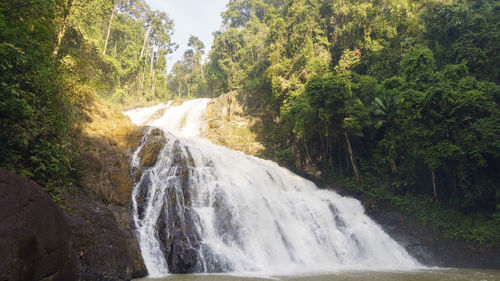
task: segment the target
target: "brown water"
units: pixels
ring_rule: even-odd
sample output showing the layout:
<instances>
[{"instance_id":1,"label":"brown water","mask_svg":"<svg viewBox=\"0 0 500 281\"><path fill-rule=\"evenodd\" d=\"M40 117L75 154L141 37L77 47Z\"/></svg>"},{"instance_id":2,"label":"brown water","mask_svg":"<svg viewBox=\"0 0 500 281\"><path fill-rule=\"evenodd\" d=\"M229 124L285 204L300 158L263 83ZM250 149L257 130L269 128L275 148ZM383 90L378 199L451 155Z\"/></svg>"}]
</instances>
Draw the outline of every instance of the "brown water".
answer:
<instances>
[{"instance_id":1,"label":"brown water","mask_svg":"<svg viewBox=\"0 0 500 281\"><path fill-rule=\"evenodd\" d=\"M334 273L313 275L291 276L255 277L238 276L222 274L200 274L178 275L170 275L164 278L152 278L134 279L137 281L172 281L176 280L199 281L256 281L263 280L267 281L272 280L295 281L397 281L401 280L416 281L496 281L500 281L500 270L464 269L436 269L434 270L422 270L410 272L381 272L359 271Z\"/></svg>"}]
</instances>

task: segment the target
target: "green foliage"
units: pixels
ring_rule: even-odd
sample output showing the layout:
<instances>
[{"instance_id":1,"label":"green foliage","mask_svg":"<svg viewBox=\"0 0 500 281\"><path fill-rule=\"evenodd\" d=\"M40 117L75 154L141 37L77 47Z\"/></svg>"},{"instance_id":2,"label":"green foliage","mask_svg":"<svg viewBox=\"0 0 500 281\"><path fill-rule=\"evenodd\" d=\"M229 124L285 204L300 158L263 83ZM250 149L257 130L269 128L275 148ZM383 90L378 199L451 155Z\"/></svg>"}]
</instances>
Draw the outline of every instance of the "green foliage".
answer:
<instances>
[{"instance_id":1,"label":"green foliage","mask_svg":"<svg viewBox=\"0 0 500 281\"><path fill-rule=\"evenodd\" d=\"M15 0L0 2L0 92L0 167L8 169L35 180L48 191L54 200L58 200L61 189L72 186L78 179L78 170L72 143L83 123L88 119L86 113L95 93L122 104L135 100L155 99L166 96L165 78L161 75L165 70L165 57L173 46L170 38L174 24L165 13L154 12L141 0L55 0L19 1Z\"/></svg>"},{"instance_id":2,"label":"green foliage","mask_svg":"<svg viewBox=\"0 0 500 281\"><path fill-rule=\"evenodd\" d=\"M390 201L395 205L428 219L430 224L451 237L457 237L486 244L497 243L494 236L499 234L492 214L497 214L500 152L499 91L500 2L496 0L480 1L352 1L316 0L278 1L247 0L231 1L223 15L226 26L216 34L209 58L203 69L206 79L193 80L202 91L194 96L212 96L238 89L244 89L258 94L267 128L263 137L273 157L290 167L317 176L318 170L326 177L357 176L356 184L368 181L375 175L391 183L392 188L360 187L363 193L373 193L380 198L403 198ZM432 201L434 185L439 202ZM187 73L197 73L199 69L191 68ZM182 77L178 71L172 77ZM418 205L422 207L422 212L417 212Z\"/></svg>"},{"instance_id":3,"label":"green foliage","mask_svg":"<svg viewBox=\"0 0 500 281\"><path fill-rule=\"evenodd\" d=\"M202 63L202 58L204 54L204 44L198 37L191 35L188 41L188 45L189 49L185 52L182 60L175 63L172 70L172 73L167 76L168 88L170 97L174 98L175 97L179 98L186 97L190 98L194 96L200 97L209 95L205 91L205 76Z\"/></svg>"},{"instance_id":4,"label":"green foliage","mask_svg":"<svg viewBox=\"0 0 500 281\"><path fill-rule=\"evenodd\" d=\"M468 1L461 3L444 4L439 2L429 7L429 11L421 16L426 25L425 36L429 41L429 45L438 57L441 64L457 64L464 61L473 75L481 80L492 81L500 84L500 71L498 67L500 60L500 35L498 31L500 28L500 1L491 0L489 1Z\"/></svg>"},{"instance_id":5,"label":"green foliage","mask_svg":"<svg viewBox=\"0 0 500 281\"><path fill-rule=\"evenodd\" d=\"M255 95L251 100L260 105L265 122L264 137L272 157L290 167L316 176L350 178L350 188L392 204L417 216L449 237L460 238L484 244L498 244L500 142L500 4L498 0L474 1L418 1L254 0L230 1L223 15L224 27L216 33L207 61L203 63L204 45L197 37L191 36L188 43L189 48L166 76L166 57L177 47L171 40L174 24L165 13L151 10L143 0L43 0L31 1L11 0L0 5L0 165L36 180L52 190L54 199L58 196L55 186L68 186L76 179L74 156L70 151L71 137L85 119L85 111L94 93L116 103L127 104L177 97L213 97L229 91L243 89Z\"/></svg>"},{"instance_id":6,"label":"green foliage","mask_svg":"<svg viewBox=\"0 0 500 281\"><path fill-rule=\"evenodd\" d=\"M177 46L170 40L173 32L173 22L164 12L152 11L144 0L73 0L72 4L68 9L68 21L57 58L62 63L70 61L72 73L79 82L105 100L122 105L167 98L166 80L164 76L166 69L166 57Z\"/></svg>"},{"instance_id":7,"label":"green foliage","mask_svg":"<svg viewBox=\"0 0 500 281\"><path fill-rule=\"evenodd\" d=\"M342 180L346 187L352 192L358 193L399 208L407 215L418 219L420 222L433 228L444 235L445 237L464 240L481 245L498 246L500 243L500 230L498 226L499 208L491 215L479 211L466 214L455 209L443 206L434 201L430 196L409 193L401 195L386 187L386 183L383 183L378 179L374 177L366 177L363 184L347 179Z\"/></svg>"},{"instance_id":8,"label":"green foliage","mask_svg":"<svg viewBox=\"0 0 500 281\"><path fill-rule=\"evenodd\" d=\"M282 150L279 152L279 157L280 163L282 163L288 165L293 165L294 156L292 151L291 148L287 148Z\"/></svg>"},{"instance_id":9,"label":"green foliage","mask_svg":"<svg viewBox=\"0 0 500 281\"><path fill-rule=\"evenodd\" d=\"M408 82L413 84L414 88L419 88L417 87L423 86L431 82L435 68L435 60L433 54L429 48L419 46L414 48L408 53L404 56L401 62L401 69L403 76L406 80Z\"/></svg>"},{"instance_id":10,"label":"green foliage","mask_svg":"<svg viewBox=\"0 0 500 281\"><path fill-rule=\"evenodd\" d=\"M62 84L57 81L64 80L51 60L51 53L55 45L55 39L58 7L53 2L37 1L21 3L14 1L0 4L0 43L0 68L1 72L0 83L0 166L31 178L35 180L50 191L58 187L71 185L74 181L73 156L69 149L71 138L72 123L76 122L76 116L72 115L72 103Z\"/></svg>"},{"instance_id":11,"label":"green foliage","mask_svg":"<svg viewBox=\"0 0 500 281\"><path fill-rule=\"evenodd\" d=\"M21 87L19 81L26 69L26 57L24 53L10 44L4 43L0 45L0 68L3 74L0 78L0 115L1 119L0 126L0 141L3 145L0 148L0 157L3 167L12 168L21 156L15 147L21 144L27 145L26 141L28 138L28 129L25 125L34 114L33 109L25 98L33 98L33 94L25 92Z\"/></svg>"}]
</instances>

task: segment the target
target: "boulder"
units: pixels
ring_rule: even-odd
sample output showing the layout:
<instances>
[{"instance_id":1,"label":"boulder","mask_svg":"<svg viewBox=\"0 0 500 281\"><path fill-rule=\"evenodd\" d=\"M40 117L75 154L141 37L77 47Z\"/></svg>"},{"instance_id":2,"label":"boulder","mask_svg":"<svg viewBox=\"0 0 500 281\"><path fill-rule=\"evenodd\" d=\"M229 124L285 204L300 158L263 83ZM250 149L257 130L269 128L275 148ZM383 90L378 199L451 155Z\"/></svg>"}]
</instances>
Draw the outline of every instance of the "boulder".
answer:
<instances>
[{"instance_id":1,"label":"boulder","mask_svg":"<svg viewBox=\"0 0 500 281\"><path fill-rule=\"evenodd\" d=\"M13 173L0 169L0 280L22 280L67 281L76 280L75 259L70 250L69 239L70 228L62 211L37 184Z\"/></svg>"}]
</instances>

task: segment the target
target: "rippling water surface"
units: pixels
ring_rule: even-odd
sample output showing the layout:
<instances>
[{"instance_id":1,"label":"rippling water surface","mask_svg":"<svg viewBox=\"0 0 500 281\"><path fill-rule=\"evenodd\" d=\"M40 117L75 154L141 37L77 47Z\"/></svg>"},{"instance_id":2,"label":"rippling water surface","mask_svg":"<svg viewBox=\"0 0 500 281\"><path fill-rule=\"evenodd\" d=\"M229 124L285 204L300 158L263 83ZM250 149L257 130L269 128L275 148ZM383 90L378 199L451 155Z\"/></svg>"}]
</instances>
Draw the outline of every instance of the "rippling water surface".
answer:
<instances>
[{"instance_id":1,"label":"rippling water surface","mask_svg":"<svg viewBox=\"0 0 500 281\"><path fill-rule=\"evenodd\" d=\"M299 276L284 276L262 277L237 276L227 275L208 275L204 274L194 275L169 275L168 277L156 279L150 278L136 279L136 281L169 281L178 280L201 281L249 281L272 280L295 281L397 281L401 280L422 281L491 281L500 280L500 270L466 269L436 269L434 270L424 270L408 272L379 272L365 271L343 272L328 274L309 275Z\"/></svg>"}]
</instances>

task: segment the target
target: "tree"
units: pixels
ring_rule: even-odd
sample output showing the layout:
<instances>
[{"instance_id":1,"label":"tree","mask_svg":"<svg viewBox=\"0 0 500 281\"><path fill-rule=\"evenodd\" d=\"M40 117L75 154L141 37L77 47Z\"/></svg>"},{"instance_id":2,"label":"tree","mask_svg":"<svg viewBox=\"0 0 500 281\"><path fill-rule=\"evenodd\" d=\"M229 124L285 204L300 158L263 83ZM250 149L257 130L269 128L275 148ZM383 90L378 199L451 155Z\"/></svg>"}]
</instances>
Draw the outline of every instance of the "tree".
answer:
<instances>
[{"instance_id":1,"label":"tree","mask_svg":"<svg viewBox=\"0 0 500 281\"><path fill-rule=\"evenodd\" d=\"M204 54L204 49L205 47L203 43L198 37L191 35L188 41L188 47L192 48L193 52L193 54L198 65L199 70L201 78L201 81L203 84L204 80L203 63L202 59Z\"/></svg>"},{"instance_id":2,"label":"tree","mask_svg":"<svg viewBox=\"0 0 500 281\"><path fill-rule=\"evenodd\" d=\"M360 174L352 145L350 136L361 135L362 128L365 125L367 112L360 100L352 95L349 81L342 77L334 76L327 76L327 77L314 79L307 83L306 88L306 92L309 98L311 106L315 109L316 115L320 123L320 133L326 136L334 137L339 144L343 138L355 177L359 178ZM308 127L313 124L307 124Z\"/></svg>"},{"instance_id":3,"label":"tree","mask_svg":"<svg viewBox=\"0 0 500 281\"><path fill-rule=\"evenodd\" d=\"M52 54L53 60L57 57L61 44L63 38L66 32L66 29L68 24L69 18L73 4L73 0L68 0L66 5L64 8L64 12L62 24L60 30L57 35L57 43L54 50Z\"/></svg>"}]
</instances>

